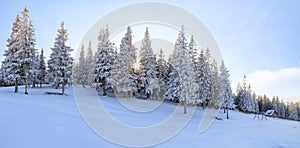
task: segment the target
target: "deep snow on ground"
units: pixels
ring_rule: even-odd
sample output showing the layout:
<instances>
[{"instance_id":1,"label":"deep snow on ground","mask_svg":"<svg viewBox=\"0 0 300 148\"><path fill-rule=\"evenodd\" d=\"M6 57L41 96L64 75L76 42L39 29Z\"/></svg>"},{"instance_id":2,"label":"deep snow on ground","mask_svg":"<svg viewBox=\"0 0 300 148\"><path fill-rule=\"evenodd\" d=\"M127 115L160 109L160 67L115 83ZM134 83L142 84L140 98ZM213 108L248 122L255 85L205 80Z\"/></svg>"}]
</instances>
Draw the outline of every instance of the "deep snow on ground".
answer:
<instances>
[{"instance_id":1,"label":"deep snow on ground","mask_svg":"<svg viewBox=\"0 0 300 148\"><path fill-rule=\"evenodd\" d=\"M68 87L66 92L69 96L45 95L46 91L57 92L61 91L50 88L30 88L30 95L23 95L23 87L21 87L19 93L13 93L13 87L2 87L0 90L0 148L33 148L37 147L50 148L86 148L113 147L120 147L118 145L108 142L94 132L87 124L80 114L75 101L72 88ZM275 118L268 118L268 120L253 120L254 114L246 114L235 111L230 111L230 120L225 119L225 115L220 111L219 116L224 120L216 120L213 124L206 132L202 133L198 132L199 125L204 111L198 108L190 121L185 128L176 135L167 141L153 147L241 147L245 148L250 147L300 147L300 122L294 121L289 121ZM168 102L164 102L154 111L147 113L140 113L130 110L119 103L115 98L103 97L99 97L110 115L118 121L131 126L146 127L162 122L174 111L176 105ZM153 101L145 100L140 103L150 103ZM143 135L140 135L140 139L135 140L143 140ZM132 101L140 101L133 98Z\"/></svg>"}]
</instances>

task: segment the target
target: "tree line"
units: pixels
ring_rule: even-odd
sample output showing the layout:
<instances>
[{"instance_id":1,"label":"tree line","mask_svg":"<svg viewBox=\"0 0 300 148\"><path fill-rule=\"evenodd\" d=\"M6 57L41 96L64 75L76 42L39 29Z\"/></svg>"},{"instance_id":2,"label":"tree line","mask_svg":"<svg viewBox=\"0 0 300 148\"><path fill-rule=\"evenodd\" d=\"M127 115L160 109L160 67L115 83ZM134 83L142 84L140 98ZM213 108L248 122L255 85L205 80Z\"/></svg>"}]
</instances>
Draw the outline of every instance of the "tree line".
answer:
<instances>
[{"instance_id":1,"label":"tree line","mask_svg":"<svg viewBox=\"0 0 300 148\"><path fill-rule=\"evenodd\" d=\"M142 42L142 46L138 49L133 45L132 32L130 25L121 41L119 49L110 41L108 27L103 28L99 31L97 49L94 56L90 41L86 50L83 44L79 55L79 60L75 62L74 66L73 81L74 85L81 85L84 87L87 85L98 88L104 93L101 95L108 95L108 92L112 92L118 97L126 98L135 97L143 99L164 99L185 105L198 105L203 107L228 108L232 108L234 102L230 85L229 73L223 61L219 67L215 59L212 57L208 48L199 52L192 35L187 43L187 37L183 25L178 35L173 52L167 61L162 48L157 57L152 48L150 34L147 27ZM136 52L140 53L138 58Z\"/></svg>"},{"instance_id":2,"label":"tree line","mask_svg":"<svg viewBox=\"0 0 300 148\"><path fill-rule=\"evenodd\" d=\"M232 93L230 85L230 74L223 61L219 65L211 55L209 48L203 49L199 49L192 36L187 36L183 25L179 33L172 53L167 60L163 51L172 49L160 49L159 53L155 54L152 48L149 29L145 28L145 33L142 42L142 46L138 48L133 45L132 31L129 25L118 49L110 40L110 34L107 26L99 31L96 52L94 52L91 41L90 41L86 49L83 44L79 56L78 61L74 61L70 54L74 50L66 45L68 38L68 34L63 21L61 24L51 50L50 58L46 63L43 48L39 53L35 47L36 43L34 26L29 17L27 8L25 7L22 12L21 16L17 15L13 25L11 34L7 42L7 48L4 53L5 58L2 62L0 80L0 86L15 86L14 92L18 92L18 85L25 85L25 94L28 94L28 86L36 87L38 84L41 88L43 84L50 83L55 88L61 88L63 96L65 85L82 85L83 87L90 86L102 92L102 95L108 95L112 93L117 97L125 98L136 97L142 99L162 99L167 100L184 105L184 113L186 113L186 105L196 105L204 107L223 108L224 112L229 109L239 109L240 111L254 113L261 113L269 109L273 109L277 111L280 117L300 120L300 114L299 103L293 103L287 104L275 97L271 102L266 96L257 96L251 89L250 85L246 81L246 76L237 88L236 93ZM139 57L136 56L139 51Z\"/></svg>"},{"instance_id":3,"label":"tree line","mask_svg":"<svg viewBox=\"0 0 300 148\"><path fill-rule=\"evenodd\" d=\"M247 81L247 79L245 75L243 79L240 83L239 82L237 87L236 92L233 96L234 96L234 100L235 108L240 110L240 111L248 113L263 114L268 110L275 110L277 114L277 117L285 119L297 120L300 121L300 102L290 102L286 103L281 99L280 101L278 96L273 96L273 98L271 99L265 95L258 95L253 91L251 90L251 86Z\"/></svg>"}]
</instances>

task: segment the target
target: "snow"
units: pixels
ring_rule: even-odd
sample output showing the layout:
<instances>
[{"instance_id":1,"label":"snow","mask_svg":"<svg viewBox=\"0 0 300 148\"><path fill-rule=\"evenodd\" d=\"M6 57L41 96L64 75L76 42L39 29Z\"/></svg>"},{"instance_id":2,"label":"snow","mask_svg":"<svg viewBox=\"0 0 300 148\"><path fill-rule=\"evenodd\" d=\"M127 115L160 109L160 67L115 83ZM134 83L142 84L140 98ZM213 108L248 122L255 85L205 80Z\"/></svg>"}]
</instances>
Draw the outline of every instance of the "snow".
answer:
<instances>
[{"instance_id":1,"label":"snow","mask_svg":"<svg viewBox=\"0 0 300 148\"><path fill-rule=\"evenodd\" d=\"M19 93L13 93L13 87L4 87L0 88L0 148L32 148L36 147L63 148L79 148L86 147L90 148L107 147L118 147L120 146L109 142L99 136L89 127L81 116L76 105L72 87L67 87L66 92L67 96L49 95L45 95L45 92L60 92L60 89L56 90L51 88L30 88L28 96L23 94L24 87L22 85ZM245 148L256 147L300 147L300 122L284 120L275 118L268 118L268 120L255 120L253 114L246 114L235 111L229 111L230 119L226 119L225 115L221 110L218 116L224 120L215 120L213 124L204 134L198 131L201 118L204 112L202 109L197 108L195 113L185 128L176 135L167 141L154 146L157 147L241 147ZM154 110L146 113L133 111L123 106L115 98L99 97L108 113L115 119L124 124L132 126L143 127L151 126L156 124L162 122L172 114L176 107L173 103L167 102L163 102ZM158 103L154 100L141 100L131 99L133 104L139 104L148 103L153 104ZM140 135L140 139L135 139L138 141L143 140L143 135ZM125 103L131 103L128 98ZM176 116L185 116L182 114L176 114ZM111 127L111 131L114 132L114 127Z\"/></svg>"}]
</instances>

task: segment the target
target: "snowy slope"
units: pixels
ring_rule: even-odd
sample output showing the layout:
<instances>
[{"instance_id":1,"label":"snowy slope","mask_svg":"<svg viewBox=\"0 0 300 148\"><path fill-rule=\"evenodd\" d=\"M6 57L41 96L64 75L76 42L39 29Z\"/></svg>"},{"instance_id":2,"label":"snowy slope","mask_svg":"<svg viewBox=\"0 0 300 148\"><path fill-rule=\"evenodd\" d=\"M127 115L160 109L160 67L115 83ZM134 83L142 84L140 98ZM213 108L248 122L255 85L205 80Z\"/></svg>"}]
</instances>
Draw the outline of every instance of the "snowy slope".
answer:
<instances>
[{"instance_id":1,"label":"snowy slope","mask_svg":"<svg viewBox=\"0 0 300 148\"><path fill-rule=\"evenodd\" d=\"M100 137L92 130L89 127L82 118L79 112L73 95L73 91L70 87L66 89L67 96L44 95L45 91L61 91L50 88L30 88L30 95L24 95L22 92L15 94L12 87L0 88L0 148L32 148L36 147L63 148L81 148L86 147L90 148L109 147L119 147L119 146L109 142ZM266 120L253 120L253 115L245 114L233 111L229 111L231 119L227 120L222 112L218 115L225 120L217 120L206 132L202 134L198 132L199 124L203 113L203 109L198 109L189 123L181 132L166 142L154 146L157 147L244 147L300 147L300 122L269 118ZM147 113L137 113L124 107L114 98L100 97L100 98L108 112L117 120L127 125L143 127L150 126L163 121L173 112L176 107L174 104L165 102L160 105L155 111ZM144 135L141 135L137 140L142 140ZM19 90L23 91L23 87Z\"/></svg>"}]
</instances>

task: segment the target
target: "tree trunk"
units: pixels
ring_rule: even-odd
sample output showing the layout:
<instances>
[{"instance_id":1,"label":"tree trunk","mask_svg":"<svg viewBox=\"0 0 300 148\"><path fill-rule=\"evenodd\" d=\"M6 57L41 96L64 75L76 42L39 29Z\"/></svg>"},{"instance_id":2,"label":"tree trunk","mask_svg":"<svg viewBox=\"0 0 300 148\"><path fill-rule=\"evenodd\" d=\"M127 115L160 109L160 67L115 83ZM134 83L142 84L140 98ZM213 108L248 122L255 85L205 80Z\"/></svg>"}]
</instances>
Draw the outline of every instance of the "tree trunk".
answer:
<instances>
[{"instance_id":1,"label":"tree trunk","mask_svg":"<svg viewBox=\"0 0 300 148\"><path fill-rule=\"evenodd\" d=\"M14 92L17 93L18 91L18 79L16 77L15 82L15 88Z\"/></svg>"},{"instance_id":2,"label":"tree trunk","mask_svg":"<svg viewBox=\"0 0 300 148\"><path fill-rule=\"evenodd\" d=\"M25 94L28 94L28 85L27 78L25 78Z\"/></svg>"},{"instance_id":3,"label":"tree trunk","mask_svg":"<svg viewBox=\"0 0 300 148\"><path fill-rule=\"evenodd\" d=\"M205 105L202 101L201 105L202 103L203 111L205 109Z\"/></svg>"},{"instance_id":4,"label":"tree trunk","mask_svg":"<svg viewBox=\"0 0 300 148\"><path fill-rule=\"evenodd\" d=\"M184 103L183 101L184 109L184 114L188 113L187 112L186 102L186 98L184 98Z\"/></svg>"},{"instance_id":5,"label":"tree trunk","mask_svg":"<svg viewBox=\"0 0 300 148\"><path fill-rule=\"evenodd\" d=\"M65 85L66 84L62 83L62 95L64 95L65 91Z\"/></svg>"},{"instance_id":6,"label":"tree trunk","mask_svg":"<svg viewBox=\"0 0 300 148\"><path fill-rule=\"evenodd\" d=\"M103 89L103 96L107 96L107 90L104 86Z\"/></svg>"},{"instance_id":7,"label":"tree trunk","mask_svg":"<svg viewBox=\"0 0 300 148\"><path fill-rule=\"evenodd\" d=\"M227 119L229 119L228 108L229 107L226 107L227 117Z\"/></svg>"}]
</instances>

